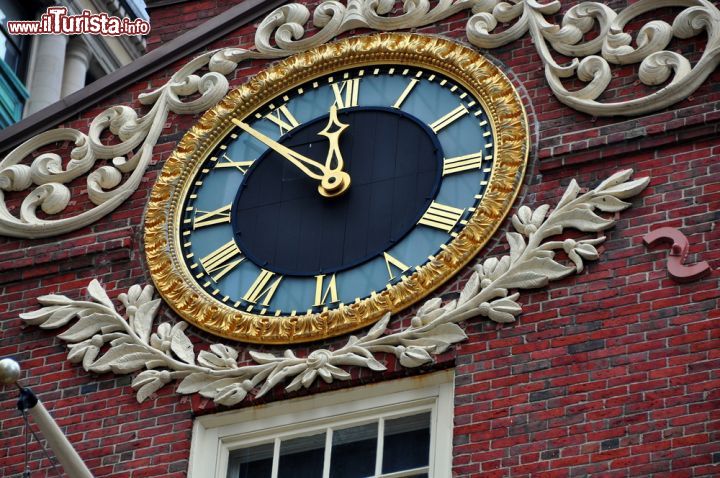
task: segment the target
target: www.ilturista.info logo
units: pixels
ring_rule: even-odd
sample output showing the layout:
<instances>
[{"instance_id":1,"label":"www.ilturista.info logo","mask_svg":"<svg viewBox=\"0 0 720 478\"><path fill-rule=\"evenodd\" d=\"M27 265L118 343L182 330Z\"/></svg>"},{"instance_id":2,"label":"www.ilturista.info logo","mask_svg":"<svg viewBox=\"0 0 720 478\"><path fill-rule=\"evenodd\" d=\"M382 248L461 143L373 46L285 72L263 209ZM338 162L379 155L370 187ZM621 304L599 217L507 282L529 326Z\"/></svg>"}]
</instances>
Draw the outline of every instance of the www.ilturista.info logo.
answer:
<instances>
[{"instance_id":1,"label":"www.ilturista.info logo","mask_svg":"<svg viewBox=\"0 0 720 478\"><path fill-rule=\"evenodd\" d=\"M150 23L140 18L134 20L110 16L106 13L96 14L84 9L80 15L68 15L67 7L48 7L47 12L42 15L39 21L7 21L6 27L11 35L74 34L83 34L117 36L124 35L147 35L150 31Z\"/></svg>"}]
</instances>

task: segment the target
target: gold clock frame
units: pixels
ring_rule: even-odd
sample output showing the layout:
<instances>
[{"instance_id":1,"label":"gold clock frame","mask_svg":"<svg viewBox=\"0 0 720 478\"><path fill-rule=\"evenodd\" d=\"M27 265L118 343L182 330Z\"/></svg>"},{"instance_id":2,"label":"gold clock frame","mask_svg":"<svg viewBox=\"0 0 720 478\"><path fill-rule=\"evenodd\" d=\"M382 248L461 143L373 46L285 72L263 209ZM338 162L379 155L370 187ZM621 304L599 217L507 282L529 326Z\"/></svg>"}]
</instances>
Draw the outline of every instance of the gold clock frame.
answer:
<instances>
[{"instance_id":1,"label":"gold clock frame","mask_svg":"<svg viewBox=\"0 0 720 478\"><path fill-rule=\"evenodd\" d=\"M453 276L475 256L493 235L509 211L522 185L529 149L529 137L526 114L519 96L511 83L495 65L473 50L452 41L432 36L402 33L383 33L351 38L328 44L295 55L273 65L230 93L204 115L183 137L165 164L152 190L145 219L145 253L152 279L163 298L185 320L215 335L246 342L268 344L283 344L309 342L348 333L373 323L389 311L395 313L421 300ZM272 316L241 312L212 297L195 282L181 257L179 231L181 208L197 169L234 126L232 118L243 119L274 98L304 83L339 70L379 64L398 64L430 69L441 73L460 84L482 102L493 127L494 143L494 166L483 197L464 229L430 261L419 267L402 281L360 301L322 312L295 316Z\"/></svg>"}]
</instances>

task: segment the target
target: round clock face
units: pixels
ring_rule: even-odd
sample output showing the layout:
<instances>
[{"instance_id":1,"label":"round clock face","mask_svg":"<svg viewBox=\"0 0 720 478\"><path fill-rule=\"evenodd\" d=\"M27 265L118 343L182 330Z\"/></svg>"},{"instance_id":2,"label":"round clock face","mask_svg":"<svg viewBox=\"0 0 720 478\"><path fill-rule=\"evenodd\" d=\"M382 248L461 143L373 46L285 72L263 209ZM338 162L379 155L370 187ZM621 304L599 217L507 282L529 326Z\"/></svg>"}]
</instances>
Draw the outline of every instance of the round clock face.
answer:
<instances>
[{"instance_id":1,"label":"round clock face","mask_svg":"<svg viewBox=\"0 0 720 478\"><path fill-rule=\"evenodd\" d=\"M508 174L508 165L499 165L497 150L507 146L497 131L498 116L496 104L488 105L486 93L433 61L398 62L391 54L378 54L343 66L314 62L322 74L300 74L294 84L262 99L254 98L256 107L237 108L228 115L222 129L183 171L179 187L173 189L173 209L166 223L173 267L182 287L190 287L192 295L178 302L175 287L158 287L183 316L216 333L214 324L222 323L221 335L257 342L273 343L314 340L355 329L419 300L456 272L475 254L499 221L488 226L483 222L497 200L491 180ZM513 184L504 184L508 209L520 182L525 162L526 138L520 138L525 148L515 160ZM187 301L203 309L205 320L198 321ZM525 121L520 106L516 120Z\"/></svg>"}]
</instances>

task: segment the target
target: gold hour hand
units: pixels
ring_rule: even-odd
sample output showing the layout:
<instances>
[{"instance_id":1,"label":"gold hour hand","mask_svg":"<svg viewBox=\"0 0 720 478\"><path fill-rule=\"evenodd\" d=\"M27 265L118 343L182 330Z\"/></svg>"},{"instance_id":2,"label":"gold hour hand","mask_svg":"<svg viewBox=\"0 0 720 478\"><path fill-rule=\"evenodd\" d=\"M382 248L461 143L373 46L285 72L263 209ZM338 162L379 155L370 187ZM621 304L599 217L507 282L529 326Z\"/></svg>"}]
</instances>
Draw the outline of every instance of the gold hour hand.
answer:
<instances>
[{"instance_id":1,"label":"gold hour hand","mask_svg":"<svg viewBox=\"0 0 720 478\"><path fill-rule=\"evenodd\" d=\"M327 124L324 129L317 134L327 137L329 142L328 151L325 167L334 171L340 171L343 167L343 158L340 150L339 143L340 136L350 125L340 122L337 116L337 108L334 104L330 110L329 119ZM335 167L331 167L334 158L336 163ZM338 128L333 131L330 130L334 127Z\"/></svg>"},{"instance_id":2,"label":"gold hour hand","mask_svg":"<svg viewBox=\"0 0 720 478\"><path fill-rule=\"evenodd\" d=\"M312 179L321 180L330 173L329 169L324 165L309 158L277 142L243 122L234 118L232 118L233 123L249 134L263 143L299 168L301 171Z\"/></svg>"}]
</instances>

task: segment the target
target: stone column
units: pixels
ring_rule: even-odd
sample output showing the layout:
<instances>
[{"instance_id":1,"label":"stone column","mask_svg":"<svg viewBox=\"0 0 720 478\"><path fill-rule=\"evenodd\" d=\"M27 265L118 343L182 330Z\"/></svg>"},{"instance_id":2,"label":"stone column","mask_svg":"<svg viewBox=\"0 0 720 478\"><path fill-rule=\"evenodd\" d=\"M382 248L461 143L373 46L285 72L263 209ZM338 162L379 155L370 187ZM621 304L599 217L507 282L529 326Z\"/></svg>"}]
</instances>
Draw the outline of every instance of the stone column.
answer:
<instances>
[{"instance_id":1,"label":"stone column","mask_svg":"<svg viewBox=\"0 0 720 478\"><path fill-rule=\"evenodd\" d=\"M34 38L35 44L33 49L34 53L31 63L30 74L28 85L30 96L26 105L25 117L42 109L60 99L66 48L68 37L63 35L39 35Z\"/></svg>"},{"instance_id":2,"label":"stone column","mask_svg":"<svg viewBox=\"0 0 720 478\"><path fill-rule=\"evenodd\" d=\"M69 42L66 53L61 92L61 97L64 97L84 87L90 58L90 51L81 37L73 37Z\"/></svg>"}]
</instances>

